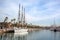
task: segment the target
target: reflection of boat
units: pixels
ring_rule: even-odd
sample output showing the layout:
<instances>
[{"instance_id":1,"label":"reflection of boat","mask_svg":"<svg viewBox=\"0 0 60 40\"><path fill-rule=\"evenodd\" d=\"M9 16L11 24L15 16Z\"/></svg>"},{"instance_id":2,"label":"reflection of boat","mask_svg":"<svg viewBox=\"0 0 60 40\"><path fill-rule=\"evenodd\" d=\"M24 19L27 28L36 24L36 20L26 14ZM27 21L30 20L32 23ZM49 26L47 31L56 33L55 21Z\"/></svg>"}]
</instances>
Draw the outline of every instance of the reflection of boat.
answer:
<instances>
[{"instance_id":1,"label":"reflection of boat","mask_svg":"<svg viewBox=\"0 0 60 40\"><path fill-rule=\"evenodd\" d=\"M28 33L21 34L19 33L14 33L14 40L27 40L27 35Z\"/></svg>"}]
</instances>

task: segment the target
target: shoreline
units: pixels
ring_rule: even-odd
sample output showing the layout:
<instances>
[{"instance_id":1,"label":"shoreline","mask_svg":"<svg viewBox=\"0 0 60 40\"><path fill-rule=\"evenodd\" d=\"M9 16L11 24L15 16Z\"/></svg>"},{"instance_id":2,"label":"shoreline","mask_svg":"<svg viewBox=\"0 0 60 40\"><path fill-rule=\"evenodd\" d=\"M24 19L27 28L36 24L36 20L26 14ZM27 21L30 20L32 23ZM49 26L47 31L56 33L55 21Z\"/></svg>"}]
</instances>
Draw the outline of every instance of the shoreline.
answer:
<instances>
[{"instance_id":1,"label":"shoreline","mask_svg":"<svg viewBox=\"0 0 60 40\"><path fill-rule=\"evenodd\" d=\"M42 29L39 28L27 28L29 33L31 31L37 31ZM7 32L12 30L0 29L0 34L6 33Z\"/></svg>"}]
</instances>

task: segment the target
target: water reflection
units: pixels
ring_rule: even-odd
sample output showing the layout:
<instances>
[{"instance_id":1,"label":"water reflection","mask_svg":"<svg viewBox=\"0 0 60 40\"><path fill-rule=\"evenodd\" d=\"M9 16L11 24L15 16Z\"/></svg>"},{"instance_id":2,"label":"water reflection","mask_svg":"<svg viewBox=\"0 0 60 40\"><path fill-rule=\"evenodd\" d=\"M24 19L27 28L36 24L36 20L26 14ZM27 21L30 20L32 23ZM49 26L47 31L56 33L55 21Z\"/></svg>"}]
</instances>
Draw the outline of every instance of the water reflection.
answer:
<instances>
[{"instance_id":1,"label":"water reflection","mask_svg":"<svg viewBox=\"0 0 60 40\"><path fill-rule=\"evenodd\" d=\"M13 33L5 33L2 35L0 35L0 40L27 40L26 36L28 35L17 35L17 36Z\"/></svg>"},{"instance_id":2,"label":"water reflection","mask_svg":"<svg viewBox=\"0 0 60 40\"><path fill-rule=\"evenodd\" d=\"M54 40L60 40L60 32L54 32Z\"/></svg>"},{"instance_id":3,"label":"water reflection","mask_svg":"<svg viewBox=\"0 0 60 40\"><path fill-rule=\"evenodd\" d=\"M54 36L53 40L56 40L56 36L57 34L58 33L54 32Z\"/></svg>"},{"instance_id":4,"label":"water reflection","mask_svg":"<svg viewBox=\"0 0 60 40\"><path fill-rule=\"evenodd\" d=\"M52 40L60 40L60 32L53 32L52 30L51 35Z\"/></svg>"},{"instance_id":5,"label":"water reflection","mask_svg":"<svg viewBox=\"0 0 60 40\"><path fill-rule=\"evenodd\" d=\"M60 32L55 32L47 30L40 30L42 31L37 31L29 32L28 34L24 35L17 34L11 33L5 33L2 35L0 35L0 40L60 40Z\"/></svg>"},{"instance_id":6,"label":"water reflection","mask_svg":"<svg viewBox=\"0 0 60 40\"><path fill-rule=\"evenodd\" d=\"M5 33L2 35L0 35L0 40L12 40L13 36L13 33L12 36L9 32L8 34L6 33L5 35Z\"/></svg>"},{"instance_id":7,"label":"water reflection","mask_svg":"<svg viewBox=\"0 0 60 40\"><path fill-rule=\"evenodd\" d=\"M27 34L23 35L22 35L18 33L14 33L14 40L27 40Z\"/></svg>"}]
</instances>

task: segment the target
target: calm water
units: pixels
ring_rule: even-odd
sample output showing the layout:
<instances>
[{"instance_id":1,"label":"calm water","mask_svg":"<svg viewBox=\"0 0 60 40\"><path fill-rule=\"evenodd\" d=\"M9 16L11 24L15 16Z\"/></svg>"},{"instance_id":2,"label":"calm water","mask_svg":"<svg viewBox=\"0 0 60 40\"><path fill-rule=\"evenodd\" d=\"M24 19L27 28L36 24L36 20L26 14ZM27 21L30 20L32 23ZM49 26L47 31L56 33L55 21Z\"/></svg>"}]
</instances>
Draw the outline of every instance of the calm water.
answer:
<instances>
[{"instance_id":1,"label":"calm water","mask_svg":"<svg viewBox=\"0 0 60 40\"><path fill-rule=\"evenodd\" d=\"M0 40L60 40L60 32L54 32L47 30L39 30L41 31L36 31L30 32L26 35L20 35L12 33L5 33L2 35L0 35Z\"/></svg>"}]
</instances>

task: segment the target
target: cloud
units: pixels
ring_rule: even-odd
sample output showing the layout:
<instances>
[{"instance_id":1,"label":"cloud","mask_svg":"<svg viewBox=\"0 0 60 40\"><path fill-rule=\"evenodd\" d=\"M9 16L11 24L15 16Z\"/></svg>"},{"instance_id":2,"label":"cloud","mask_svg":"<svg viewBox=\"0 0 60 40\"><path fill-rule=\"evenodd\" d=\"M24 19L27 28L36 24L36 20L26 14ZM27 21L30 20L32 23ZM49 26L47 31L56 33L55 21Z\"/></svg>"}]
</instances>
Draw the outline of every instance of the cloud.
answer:
<instances>
[{"instance_id":1,"label":"cloud","mask_svg":"<svg viewBox=\"0 0 60 40\"><path fill-rule=\"evenodd\" d=\"M44 20L51 19L58 18L56 17L60 16L60 14L55 14L53 15L41 17L37 17L29 15L26 15L26 16L27 21L31 21L29 22L33 21L34 22Z\"/></svg>"},{"instance_id":2,"label":"cloud","mask_svg":"<svg viewBox=\"0 0 60 40\"><path fill-rule=\"evenodd\" d=\"M2 3L3 4L3 6L2 5L0 6L0 10L2 10L0 12L2 14L1 16L2 17L3 14L7 15L8 17L10 17L10 20L11 18L16 18L17 19L18 16L18 6L19 6L19 2L21 4L21 7L23 5L26 8L26 20L27 22L38 22L42 20L43 21L48 19L53 19L55 17L57 18L58 16L60 16L60 6L59 5L60 3L59 3L59 0L53 1L52 0L49 1L47 0L47 1L44 1L44 0L14 0L13 2L12 0L7 0ZM2 11L2 12L1 12Z\"/></svg>"},{"instance_id":3,"label":"cloud","mask_svg":"<svg viewBox=\"0 0 60 40\"><path fill-rule=\"evenodd\" d=\"M41 7L45 7L47 9L43 10L39 10L40 7L37 7L35 6L32 8L31 9L28 13L29 13L27 17L28 21L30 20L30 22L33 21L35 21L33 22L44 20L42 21L49 19L53 19L58 17L59 15L60 17L60 12L59 11L60 9L56 9L58 8L55 6L60 6L58 4L60 3L53 1L55 2L48 2ZM44 14L45 14L45 15L44 16Z\"/></svg>"}]
</instances>

